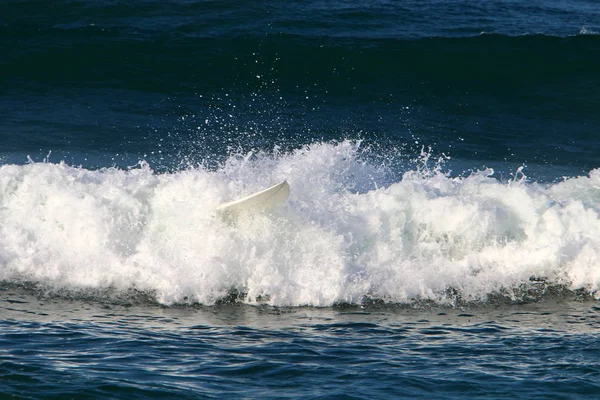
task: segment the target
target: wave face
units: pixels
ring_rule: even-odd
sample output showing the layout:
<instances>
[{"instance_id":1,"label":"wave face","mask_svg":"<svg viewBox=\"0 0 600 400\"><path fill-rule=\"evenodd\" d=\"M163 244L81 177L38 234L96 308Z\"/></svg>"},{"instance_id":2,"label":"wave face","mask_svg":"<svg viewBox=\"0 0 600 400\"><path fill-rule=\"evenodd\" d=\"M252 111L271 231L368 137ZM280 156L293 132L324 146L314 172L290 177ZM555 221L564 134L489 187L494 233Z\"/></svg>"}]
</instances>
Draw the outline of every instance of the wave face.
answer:
<instances>
[{"instance_id":1,"label":"wave face","mask_svg":"<svg viewBox=\"0 0 600 400\"><path fill-rule=\"evenodd\" d=\"M564 37L537 35L511 36L490 33L468 37L392 38L319 37L295 34L201 36L179 32L137 31L122 27L80 26L31 27L13 24L1 27L6 55L0 65L5 90L2 94L4 124L0 131L1 155L18 164L29 153L39 160L51 150L70 164L92 167L112 165L111 156L121 166L131 165L119 155L131 154L133 159L147 159L156 170L166 161L150 159L157 149L189 157L197 152L181 142L203 142L202 157L213 155L226 156L229 145L268 149L278 145L296 147L317 141L365 138L399 146L416 138L460 159L562 166L576 170L578 175L597 167L600 86L597 78L600 67L600 35L585 33ZM109 154L108 160L91 161L93 154ZM174 165L183 157L175 156Z\"/></svg>"},{"instance_id":2,"label":"wave face","mask_svg":"<svg viewBox=\"0 0 600 400\"><path fill-rule=\"evenodd\" d=\"M463 37L367 37L363 38L315 36L279 32L263 35L236 35L209 37L171 32L171 36L146 31L134 32L123 27L105 28L96 25L69 27L45 26L41 28L17 25L0 26L0 33L12 42L3 44L6 55L0 67L7 84L24 82L65 85L65 89L87 83L93 87L114 88L162 93L203 93L222 89L254 91L267 85L276 86L284 92L300 87L335 95L360 95L363 87L377 88L373 98L409 89L421 93L431 90L469 90L483 92L493 89L505 93L525 85L530 89L543 84L577 84L572 74L593 83L599 63L600 35L584 32L565 37L531 34L515 36L500 34L480 34Z\"/></svg>"},{"instance_id":3,"label":"wave face","mask_svg":"<svg viewBox=\"0 0 600 400\"><path fill-rule=\"evenodd\" d=\"M239 300L252 304L328 306L341 303L361 304L368 300L398 303L427 300L443 303L460 298L466 301L486 301L490 296L527 290L541 281L593 295L598 293L600 281L600 170L555 184L542 185L527 181L521 174L509 181L495 180L490 169L461 177L450 177L435 169L419 168L407 170L400 179L390 181L389 172L364 160L366 151L356 143L347 141L338 143L316 143L288 153L232 155L218 171L199 168L157 175L146 164L127 170L108 168L94 171L62 164L40 163L0 166L0 280L15 284L29 283L49 292L82 295L106 290L122 293L132 290L146 292L162 304L191 303L213 304L237 294ZM275 214L246 217L231 225L220 220L213 211L217 205L285 179L290 183L291 195L286 205Z\"/></svg>"}]
</instances>

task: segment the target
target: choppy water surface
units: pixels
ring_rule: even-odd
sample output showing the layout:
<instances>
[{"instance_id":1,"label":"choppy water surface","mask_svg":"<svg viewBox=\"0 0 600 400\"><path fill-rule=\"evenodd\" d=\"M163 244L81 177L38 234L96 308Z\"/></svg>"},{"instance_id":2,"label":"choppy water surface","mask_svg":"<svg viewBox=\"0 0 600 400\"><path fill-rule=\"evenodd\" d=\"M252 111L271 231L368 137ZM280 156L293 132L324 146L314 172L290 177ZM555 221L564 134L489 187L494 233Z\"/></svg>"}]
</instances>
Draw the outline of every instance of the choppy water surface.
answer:
<instances>
[{"instance_id":1,"label":"choppy water surface","mask_svg":"<svg viewBox=\"0 0 600 400\"><path fill-rule=\"evenodd\" d=\"M437 307L387 307L281 308L235 305L165 308L149 304L121 304L37 297L22 289L11 288L2 291L0 358L4 394L26 397L74 397L81 398L132 397L157 398L174 395L186 398L236 396L258 398L325 398L414 397L462 398L468 393L469 397L518 398L584 398L598 392L598 307L596 301L569 301L554 298L540 303L453 308Z\"/></svg>"}]
</instances>

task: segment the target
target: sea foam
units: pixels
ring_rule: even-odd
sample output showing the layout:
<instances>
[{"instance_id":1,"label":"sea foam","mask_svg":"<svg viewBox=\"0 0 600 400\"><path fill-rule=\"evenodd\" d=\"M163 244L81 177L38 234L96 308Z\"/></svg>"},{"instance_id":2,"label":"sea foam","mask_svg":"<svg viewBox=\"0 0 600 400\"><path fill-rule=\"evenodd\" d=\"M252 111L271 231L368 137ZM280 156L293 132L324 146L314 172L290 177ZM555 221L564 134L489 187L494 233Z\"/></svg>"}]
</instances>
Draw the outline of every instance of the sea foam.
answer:
<instances>
[{"instance_id":1,"label":"sea foam","mask_svg":"<svg viewBox=\"0 0 600 400\"><path fill-rule=\"evenodd\" d=\"M59 163L36 163L0 166L0 280L11 283L28 282L53 290L80 292L110 289L119 293L134 289L152 294L162 304L189 303L213 304L236 293L242 301L253 304L329 306L340 303L360 304L367 299L396 303L426 300L445 303L458 296L465 301L483 301L497 293L511 293L540 281L596 295L600 292L600 170L555 184L540 185L522 178L500 182L489 169L454 178L437 170L411 168L398 177L364 158L359 144L347 141L338 143L316 143L289 153L232 155L220 169L191 168L180 172L157 174L145 163L127 170L112 168L88 170ZM221 220L215 211L216 205L251 193L285 179L292 190L288 202L275 213L250 215L232 223Z\"/></svg>"}]
</instances>

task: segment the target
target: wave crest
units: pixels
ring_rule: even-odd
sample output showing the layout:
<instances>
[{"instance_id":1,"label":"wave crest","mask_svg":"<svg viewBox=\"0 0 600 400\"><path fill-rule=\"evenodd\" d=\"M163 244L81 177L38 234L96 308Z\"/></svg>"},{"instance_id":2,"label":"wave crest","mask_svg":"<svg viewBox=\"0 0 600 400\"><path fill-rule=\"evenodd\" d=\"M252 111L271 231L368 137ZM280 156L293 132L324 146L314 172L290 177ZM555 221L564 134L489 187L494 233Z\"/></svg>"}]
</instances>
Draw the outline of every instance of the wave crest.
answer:
<instances>
[{"instance_id":1,"label":"wave crest","mask_svg":"<svg viewBox=\"0 0 600 400\"><path fill-rule=\"evenodd\" d=\"M400 179L393 179L385 168L370 163L358 143L346 141L338 143L316 143L289 153L234 155L218 171L199 168L166 174L155 174L146 164L127 170L111 168L93 171L61 164L35 163L22 166L4 165L0 169L0 280L7 282L30 282L57 291L136 291L152 294L161 304L190 303L211 304L233 298L253 304L330 306L339 303L359 304L369 300L399 303L425 300L441 303L456 301L482 301L499 294L511 296L541 287L562 287L594 295L599 293L600 265L600 170L547 186L521 179L499 181L490 169L454 178L435 169L419 168L406 170ZM219 220L213 209L220 203L247 194L286 178L292 189L289 201L277 214L251 216L231 226Z\"/></svg>"}]
</instances>

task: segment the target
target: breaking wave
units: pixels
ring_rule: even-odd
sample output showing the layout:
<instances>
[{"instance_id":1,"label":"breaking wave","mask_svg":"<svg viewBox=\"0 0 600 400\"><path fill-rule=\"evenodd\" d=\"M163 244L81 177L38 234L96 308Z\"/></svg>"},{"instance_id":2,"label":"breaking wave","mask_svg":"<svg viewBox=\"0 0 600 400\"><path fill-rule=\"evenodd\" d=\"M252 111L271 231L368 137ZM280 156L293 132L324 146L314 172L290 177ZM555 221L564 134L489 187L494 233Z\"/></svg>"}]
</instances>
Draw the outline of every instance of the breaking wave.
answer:
<instances>
[{"instance_id":1,"label":"breaking wave","mask_svg":"<svg viewBox=\"0 0 600 400\"><path fill-rule=\"evenodd\" d=\"M36 163L0 166L0 280L7 284L29 283L51 292L92 293L104 291L148 293L161 304L198 303L210 305L231 298L251 304L332 306L339 303L362 304L366 301L404 303L423 300L445 303L457 300L483 301L498 294L516 298L520 290L557 286L591 295L600 295L600 169L553 184L530 183L521 172L513 180L498 180L491 169L454 177L434 168L410 168L394 178L385 167L368 161L359 143L348 141L336 143L315 143L288 153L233 154L219 169L195 168L159 175L144 163L128 170L113 168L89 170L60 163ZM243 196L285 179L291 186L290 200L277 212L247 216L233 223L221 220L214 210L218 204Z\"/></svg>"}]
</instances>

